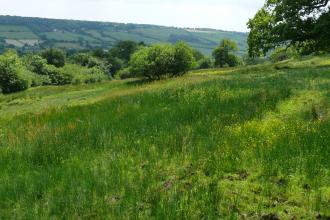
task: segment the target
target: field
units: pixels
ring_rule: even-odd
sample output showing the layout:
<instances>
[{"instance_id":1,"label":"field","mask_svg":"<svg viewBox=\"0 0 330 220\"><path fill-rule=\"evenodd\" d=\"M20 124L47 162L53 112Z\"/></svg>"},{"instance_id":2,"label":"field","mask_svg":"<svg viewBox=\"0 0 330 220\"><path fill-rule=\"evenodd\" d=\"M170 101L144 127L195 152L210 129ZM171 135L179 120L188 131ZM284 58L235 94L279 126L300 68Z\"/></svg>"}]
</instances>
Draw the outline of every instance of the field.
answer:
<instances>
[{"instance_id":1,"label":"field","mask_svg":"<svg viewBox=\"0 0 330 220\"><path fill-rule=\"evenodd\" d=\"M206 55L210 56L213 50L219 43L222 39L227 38L231 39L237 42L239 47L238 55L242 55L246 54L247 42L247 34L238 32L230 32L218 30L210 30L188 29L151 25L125 24L106 22L91 22L85 21L63 20L35 18L18 17L12 16L0 16L0 39L15 40L35 39L43 41L40 47L60 46L66 49L85 49L91 46L95 48L100 47L107 49L111 48L117 41L122 40L144 41L146 44L165 43L175 43L176 41L183 40Z\"/></svg>"},{"instance_id":2,"label":"field","mask_svg":"<svg viewBox=\"0 0 330 220\"><path fill-rule=\"evenodd\" d=\"M330 213L330 57L325 56L233 69L194 71L180 78L149 82L139 79L107 82L93 85L37 88L16 94L0 96L0 219L221 219L329 219Z\"/></svg>"}]
</instances>

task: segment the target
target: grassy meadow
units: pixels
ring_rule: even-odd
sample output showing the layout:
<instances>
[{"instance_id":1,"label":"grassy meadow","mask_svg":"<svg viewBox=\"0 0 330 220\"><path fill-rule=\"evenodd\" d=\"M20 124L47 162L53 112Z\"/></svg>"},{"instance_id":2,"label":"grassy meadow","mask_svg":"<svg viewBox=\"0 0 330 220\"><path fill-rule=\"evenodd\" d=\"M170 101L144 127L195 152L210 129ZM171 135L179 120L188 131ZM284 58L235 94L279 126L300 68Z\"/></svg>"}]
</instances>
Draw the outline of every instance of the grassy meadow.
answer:
<instances>
[{"instance_id":1,"label":"grassy meadow","mask_svg":"<svg viewBox=\"0 0 330 220\"><path fill-rule=\"evenodd\" d=\"M139 79L118 81L89 85L33 88L21 93L0 96L0 219L306 219L330 219L330 57L315 57L278 63L232 69L193 71L182 77L154 82L147 82Z\"/></svg>"}]
</instances>

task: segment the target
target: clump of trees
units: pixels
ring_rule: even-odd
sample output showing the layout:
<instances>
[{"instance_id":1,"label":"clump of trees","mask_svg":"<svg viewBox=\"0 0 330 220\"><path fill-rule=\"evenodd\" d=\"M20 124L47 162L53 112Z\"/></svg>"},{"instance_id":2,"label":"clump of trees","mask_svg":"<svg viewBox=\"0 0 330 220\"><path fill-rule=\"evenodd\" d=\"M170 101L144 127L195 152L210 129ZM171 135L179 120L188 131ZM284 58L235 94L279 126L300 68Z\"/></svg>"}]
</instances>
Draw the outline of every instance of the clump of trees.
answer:
<instances>
[{"instance_id":1,"label":"clump of trees","mask_svg":"<svg viewBox=\"0 0 330 220\"><path fill-rule=\"evenodd\" d=\"M296 47L302 55L309 54L313 52L326 51L330 51L330 15L329 0L266 0L265 5L257 13L254 18L249 20L248 25L250 32L248 37L249 55L251 57L255 57L266 56L269 51L278 47Z\"/></svg>"},{"instance_id":2,"label":"clump of trees","mask_svg":"<svg viewBox=\"0 0 330 220\"><path fill-rule=\"evenodd\" d=\"M19 57L15 51L9 51L0 56L0 88L3 93L8 93L21 91L33 86L58 85L92 83L98 82L116 77L123 79L135 77L144 77L157 80L166 77L173 77L180 76L192 69L205 69L215 67L235 66L239 63L237 58L234 54L237 49L236 43L229 40L223 40L219 46L215 49L213 54L214 60L206 56L198 50L192 48L184 42L180 41L174 44L159 44L151 46L146 45L142 42L138 43L133 41L120 41L114 45L112 49L106 51L100 48L90 51L63 51L59 49L51 48L43 50L39 53L30 54L26 54Z\"/></svg>"},{"instance_id":3,"label":"clump of trees","mask_svg":"<svg viewBox=\"0 0 330 220\"><path fill-rule=\"evenodd\" d=\"M173 77L181 75L185 73L191 69L194 60L192 48L183 42L178 42L174 45L168 44L160 45L156 45L149 47L144 48L134 53L131 59L130 64L133 72L138 76L142 76L146 77L150 79L160 79L165 76Z\"/></svg>"}]
</instances>

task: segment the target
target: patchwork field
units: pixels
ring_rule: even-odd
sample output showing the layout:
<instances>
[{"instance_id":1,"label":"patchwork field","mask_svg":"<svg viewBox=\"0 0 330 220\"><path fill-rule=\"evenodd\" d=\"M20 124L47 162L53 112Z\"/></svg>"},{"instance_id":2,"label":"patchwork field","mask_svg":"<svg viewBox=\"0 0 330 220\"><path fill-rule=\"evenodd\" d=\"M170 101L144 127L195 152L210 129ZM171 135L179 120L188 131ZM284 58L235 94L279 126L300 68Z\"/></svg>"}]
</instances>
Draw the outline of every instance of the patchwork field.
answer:
<instances>
[{"instance_id":1,"label":"patchwork field","mask_svg":"<svg viewBox=\"0 0 330 220\"><path fill-rule=\"evenodd\" d=\"M194 47L207 55L211 55L214 48L218 45L221 40L226 38L231 39L237 42L239 47L238 55L242 55L246 54L247 42L247 34L245 33L214 30L187 29L152 25L125 24L106 22L91 22L85 21L63 20L35 18L30 18L10 16L0 16L0 38L12 40L37 39L42 40L42 46L48 47L53 46L60 46L66 49L86 49L90 46L94 47L111 48L118 40L125 40L142 41L147 44L164 43L174 43L181 40L185 41Z\"/></svg>"},{"instance_id":2,"label":"patchwork field","mask_svg":"<svg viewBox=\"0 0 330 220\"><path fill-rule=\"evenodd\" d=\"M92 85L36 88L24 92L0 97L0 219L219 219L329 219L330 215L330 61L330 57L314 57L271 64L233 69L194 71L180 78L149 82L139 79L115 81Z\"/></svg>"}]
</instances>

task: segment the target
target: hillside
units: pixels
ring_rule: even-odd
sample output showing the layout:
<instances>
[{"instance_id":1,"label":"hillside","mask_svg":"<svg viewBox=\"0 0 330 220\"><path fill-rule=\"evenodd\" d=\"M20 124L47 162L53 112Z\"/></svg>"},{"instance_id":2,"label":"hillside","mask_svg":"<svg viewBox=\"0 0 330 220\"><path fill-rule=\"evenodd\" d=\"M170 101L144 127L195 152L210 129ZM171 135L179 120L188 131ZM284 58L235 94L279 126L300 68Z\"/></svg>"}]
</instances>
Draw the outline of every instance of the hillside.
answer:
<instances>
[{"instance_id":1,"label":"hillside","mask_svg":"<svg viewBox=\"0 0 330 220\"><path fill-rule=\"evenodd\" d=\"M89 85L33 88L20 93L0 96L0 219L40 219L59 218L68 219L316 219L328 219L330 215L330 159L330 57L324 56L249 67L193 71L183 77L152 82L134 79Z\"/></svg>"},{"instance_id":2,"label":"hillside","mask_svg":"<svg viewBox=\"0 0 330 220\"><path fill-rule=\"evenodd\" d=\"M153 25L131 24L127 24L104 22L96 22L52 19L34 18L7 16L0 16L0 49L11 46L26 51L37 50L44 47L56 47L70 49L87 49L99 47L105 48L109 48L116 42L120 40L127 40L142 41L148 44L160 43L166 42L173 43L179 40L183 40L189 43L193 47L210 56L212 51L219 43L221 39L227 38L237 41L239 48L239 55L245 54L247 46L246 42L247 34L238 32L231 32L209 29L186 29Z\"/></svg>"}]
</instances>

